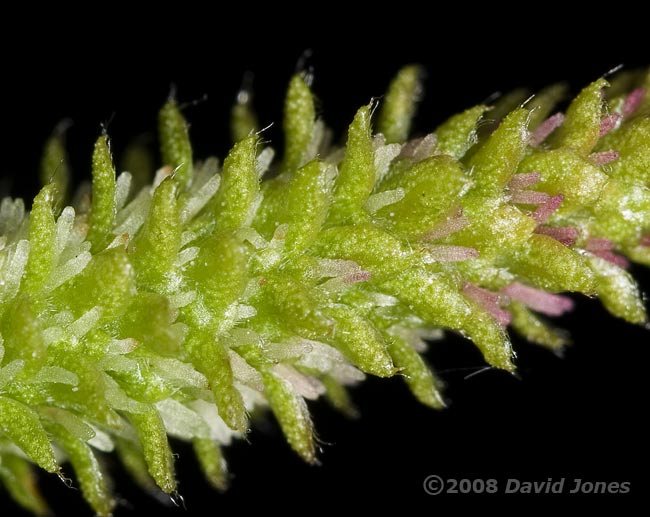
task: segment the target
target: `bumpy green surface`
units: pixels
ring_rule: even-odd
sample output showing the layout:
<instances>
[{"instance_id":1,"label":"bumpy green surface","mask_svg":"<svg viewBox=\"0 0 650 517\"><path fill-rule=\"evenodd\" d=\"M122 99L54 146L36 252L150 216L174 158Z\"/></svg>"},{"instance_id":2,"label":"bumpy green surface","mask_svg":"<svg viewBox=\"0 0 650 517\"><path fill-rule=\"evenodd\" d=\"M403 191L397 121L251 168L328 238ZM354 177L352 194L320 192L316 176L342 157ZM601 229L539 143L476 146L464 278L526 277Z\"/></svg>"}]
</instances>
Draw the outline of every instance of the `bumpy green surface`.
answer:
<instances>
[{"instance_id":1,"label":"bumpy green surface","mask_svg":"<svg viewBox=\"0 0 650 517\"><path fill-rule=\"evenodd\" d=\"M426 341L444 328L459 332L474 342L489 364L512 372L515 366L506 327L550 349L566 345L566 336L547 324L539 314L557 315L571 308L571 301L557 293L570 291L599 296L612 314L638 324L647 318L636 284L624 268L625 258L650 265L650 79L647 73L628 73L615 79L611 90L603 79L583 89L562 115L549 118L564 90L553 86L520 107L506 96L493 107L478 106L454 116L426 137L409 140L411 121L421 88L418 67L406 67L394 80L376 113L374 104L361 107L351 122L344 149L333 148L303 76L291 79L285 106L285 149L280 161L259 137L247 95L241 94L231 122L236 143L221 166L217 160L194 161L186 123L174 99L165 104L158 119L163 163L152 182L141 188L149 159L134 147L127 157L133 169L116 177L107 135L99 136L92 156L92 192L82 188L68 207L68 172L60 131L47 144L41 175L45 184L27 214L22 200L3 199L0 211L0 481L17 502L37 514L47 510L36 488L34 465L61 476L72 468L86 500L98 515L109 515L114 504L104 469L94 451L115 451L143 488L173 493L177 489L168 435L193 442L200 465L214 487L224 488L227 478L220 448L248 431L250 411L268 405L292 447L308 463L316 460L312 426L306 401L324 395L344 412L353 412L346 390L369 374L384 377L401 374L419 401L436 409L444 405L439 384L421 356Z\"/></svg>"}]
</instances>

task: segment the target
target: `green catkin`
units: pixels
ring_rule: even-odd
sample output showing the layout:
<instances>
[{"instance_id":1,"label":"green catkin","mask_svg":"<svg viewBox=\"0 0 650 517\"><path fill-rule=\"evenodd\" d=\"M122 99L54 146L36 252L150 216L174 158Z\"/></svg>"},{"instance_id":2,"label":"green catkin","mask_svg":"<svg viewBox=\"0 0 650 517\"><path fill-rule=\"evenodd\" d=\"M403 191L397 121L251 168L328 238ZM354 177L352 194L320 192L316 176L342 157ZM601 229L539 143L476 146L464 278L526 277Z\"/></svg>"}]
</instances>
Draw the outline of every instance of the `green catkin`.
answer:
<instances>
[{"instance_id":1,"label":"green catkin","mask_svg":"<svg viewBox=\"0 0 650 517\"><path fill-rule=\"evenodd\" d=\"M477 139L476 133L477 125L484 113L489 109L487 106L480 105L453 116L437 128L436 132L438 149L443 154L448 154L457 159L463 157L469 148L476 143Z\"/></svg>"},{"instance_id":2,"label":"green catkin","mask_svg":"<svg viewBox=\"0 0 650 517\"><path fill-rule=\"evenodd\" d=\"M403 68L391 83L382 104L378 119L377 131L384 135L387 143L404 143L409 136L411 125L422 88L421 81L422 71L420 67L414 65Z\"/></svg>"},{"instance_id":3,"label":"green catkin","mask_svg":"<svg viewBox=\"0 0 650 517\"><path fill-rule=\"evenodd\" d=\"M159 128L160 142L163 164L172 167L177 180L181 185L185 185L190 181L193 168L193 156L187 124L174 98L168 100L159 113Z\"/></svg>"},{"instance_id":4,"label":"green catkin","mask_svg":"<svg viewBox=\"0 0 650 517\"><path fill-rule=\"evenodd\" d=\"M38 516L47 515L48 511L47 505L37 488L37 477L34 471L33 465L28 461L16 455L10 454L4 454L0 466L0 479L4 487L12 498L21 506L27 510Z\"/></svg>"},{"instance_id":5,"label":"green catkin","mask_svg":"<svg viewBox=\"0 0 650 517\"><path fill-rule=\"evenodd\" d=\"M357 113L349 129L345 156L335 181L333 206L329 209L331 223L360 222L368 218L364 206L375 185L376 177L371 136L371 105L361 108Z\"/></svg>"},{"instance_id":6,"label":"green catkin","mask_svg":"<svg viewBox=\"0 0 650 517\"><path fill-rule=\"evenodd\" d=\"M283 127L285 135L284 166L285 171L292 171L302 166L307 157L306 153L313 137L315 121L315 108L312 93L303 75L297 74L290 81L285 103Z\"/></svg>"},{"instance_id":7,"label":"green catkin","mask_svg":"<svg viewBox=\"0 0 650 517\"><path fill-rule=\"evenodd\" d=\"M40 180L42 185L52 184L54 187L54 208L56 213L59 213L67 199L71 173L70 172L67 154L65 149L64 132L64 126L57 128L50 138L46 141L40 165Z\"/></svg>"},{"instance_id":8,"label":"green catkin","mask_svg":"<svg viewBox=\"0 0 650 517\"><path fill-rule=\"evenodd\" d=\"M129 148L123 162L132 174L116 175L106 133L97 138L92 160L92 193L78 194L76 209L67 206L69 169L60 131L47 142L40 170L43 186L26 215L22 200L4 199L0 205L0 482L15 501L35 515L48 513L34 476L35 466L51 473L72 472L88 504L99 515L109 515L114 505L109 478L95 449L113 451L143 490L174 495L177 488L169 436L192 443L199 464L210 484L221 491L229 483L222 447L248 434L252 414L265 407L275 416L291 448L308 463L318 462L308 402L323 396L345 415L357 415L349 388L368 376L401 376L415 397L430 408L444 408L443 384L428 367L422 340L452 329L475 343L489 365L511 372L516 367L508 330L555 351L569 344L569 336L546 321L572 308L567 292L599 297L609 313L638 325L648 321L640 290L625 266L627 260L650 264L650 117L650 75L646 70L612 78L611 94L604 79L590 84L570 103L563 120L555 105L565 96L564 86L551 86L532 99L523 90L501 97L491 106L479 105L453 116L422 138L411 138L412 122L421 91L421 69L410 65L398 73L373 115L374 104L362 105L351 122L344 147L331 146L305 74L291 78L285 102L283 160L272 162L273 151L260 138L249 91L241 94L230 118L234 146L219 169L217 160L195 161L185 120L175 100L168 100L159 114L160 166L151 185L155 164L140 144Z\"/></svg>"},{"instance_id":9,"label":"green catkin","mask_svg":"<svg viewBox=\"0 0 650 517\"><path fill-rule=\"evenodd\" d=\"M49 439L36 413L24 404L8 397L0 397L0 430L4 436L17 446L36 464L48 472L57 472L59 468Z\"/></svg>"},{"instance_id":10,"label":"green catkin","mask_svg":"<svg viewBox=\"0 0 650 517\"><path fill-rule=\"evenodd\" d=\"M193 441L194 450L203 472L206 478L213 487L219 490L225 490L228 484L227 473L222 453L221 448L216 440L205 438L198 438Z\"/></svg>"},{"instance_id":11,"label":"green catkin","mask_svg":"<svg viewBox=\"0 0 650 517\"><path fill-rule=\"evenodd\" d=\"M426 364L419 353L413 348L409 342L399 336L391 336L391 341L388 347L388 351L396 367L399 368L414 396L422 403L428 406L439 410L445 406L437 386L440 383L434 377L432 372Z\"/></svg>"},{"instance_id":12,"label":"green catkin","mask_svg":"<svg viewBox=\"0 0 650 517\"><path fill-rule=\"evenodd\" d=\"M26 268L23 287L28 292L37 292L43 288L51 275L54 259L55 220L52 211L56 187L51 183L42 188L41 192L35 197L30 218L30 231L29 235L30 247L30 253Z\"/></svg>"},{"instance_id":13,"label":"green catkin","mask_svg":"<svg viewBox=\"0 0 650 517\"><path fill-rule=\"evenodd\" d=\"M575 98L568 109L563 123L553 135L551 143L556 146L570 147L583 156L587 155L597 143L600 135L601 123L603 115L603 90L609 85L606 80L600 79L587 87Z\"/></svg>"},{"instance_id":14,"label":"green catkin","mask_svg":"<svg viewBox=\"0 0 650 517\"><path fill-rule=\"evenodd\" d=\"M96 142L92 158L92 200L88 234L88 241L91 242L93 251L97 252L105 246L108 235L113 226L115 218L115 172L110 151L108 135L101 135Z\"/></svg>"},{"instance_id":15,"label":"green catkin","mask_svg":"<svg viewBox=\"0 0 650 517\"><path fill-rule=\"evenodd\" d=\"M256 135L252 135L236 143L224 162L221 184L215 198L215 229L219 232L229 232L251 223L259 193L259 182L256 167L256 152L257 139Z\"/></svg>"},{"instance_id":16,"label":"green catkin","mask_svg":"<svg viewBox=\"0 0 650 517\"><path fill-rule=\"evenodd\" d=\"M144 490L154 493L158 488L150 473L140 444L124 438L116 437L114 441L115 443L115 449L121 463L134 481Z\"/></svg>"},{"instance_id":17,"label":"green catkin","mask_svg":"<svg viewBox=\"0 0 650 517\"><path fill-rule=\"evenodd\" d=\"M171 495L176 489L173 458L160 414L152 408L141 414L134 413L130 415L130 419L136 431L143 450L143 455L147 465L149 473L157 485L164 492Z\"/></svg>"},{"instance_id":18,"label":"green catkin","mask_svg":"<svg viewBox=\"0 0 650 517\"><path fill-rule=\"evenodd\" d=\"M279 378L271 372L264 372L262 375L266 389L265 392L268 398L269 404L281 427L290 445L296 453L309 463L314 463L316 459L312 424L304 399L296 394L289 383L285 380Z\"/></svg>"},{"instance_id":19,"label":"green catkin","mask_svg":"<svg viewBox=\"0 0 650 517\"><path fill-rule=\"evenodd\" d=\"M252 92L242 89L238 94L236 101L232 108L230 126L233 143L238 142L255 133L259 130L259 125L255 114L252 108Z\"/></svg>"},{"instance_id":20,"label":"green catkin","mask_svg":"<svg viewBox=\"0 0 650 517\"><path fill-rule=\"evenodd\" d=\"M181 229L177 199L177 184L174 178L167 176L155 190L147 220L142 230L134 243L134 250L131 256L136 270L140 275L138 280L144 285L159 286L163 289L166 282L173 281L174 263L179 251L181 239Z\"/></svg>"},{"instance_id":21,"label":"green catkin","mask_svg":"<svg viewBox=\"0 0 650 517\"><path fill-rule=\"evenodd\" d=\"M126 148L122 156L121 162L122 168L119 170L124 170L129 171L132 177L132 187L133 191L138 192L151 181L154 173L154 157L147 147L145 137L140 137L129 144Z\"/></svg>"},{"instance_id":22,"label":"green catkin","mask_svg":"<svg viewBox=\"0 0 650 517\"><path fill-rule=\"evenodd\" d=\"M49 429L57 444L66 454L72 466L84 497L97 516L110 516L115 504L114 500L111 496L105 475L91 447L83 440L77 437L62 425L50 424Z\"/></svg>"}]
</instances>

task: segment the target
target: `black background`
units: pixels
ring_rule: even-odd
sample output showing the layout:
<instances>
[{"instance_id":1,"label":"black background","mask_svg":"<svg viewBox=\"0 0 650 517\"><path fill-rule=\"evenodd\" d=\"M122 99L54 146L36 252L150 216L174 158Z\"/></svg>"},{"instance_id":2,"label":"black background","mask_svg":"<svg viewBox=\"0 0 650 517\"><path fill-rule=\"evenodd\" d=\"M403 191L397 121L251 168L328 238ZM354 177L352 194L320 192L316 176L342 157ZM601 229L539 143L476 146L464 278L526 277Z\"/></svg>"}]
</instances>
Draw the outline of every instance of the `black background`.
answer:
<instances>
[{"instance_id":1,"label":"black background","mask_svg":"<svg viewBox=\"0 0 650 517\"><path fill-rule=\"evenodd\" d=\"M103 6L103 13L71 13L69 18L55 21L42 12L37 18L7 20L22 27L21 36L2 35L2 174L11 193L31 197L37 189L36 172L42 143L59 120L69 117L74 123L67 135L76 179L87 178L93 139L108 120L116 157L131 138L155 129L156 113L174 83L181 101L207 100L186 109L197 158L213 154L223 157L228 148L228 112L246 71L254 72L255 101L262 125L276 123L265 136L281 149L280 123L284 89L303 51L313 49L314 88L325 120L341 134L357 107L382 94L392 75L405 63L422 62L428 73L425 96L417 122L419 132L430 130L449 115L486 99L490 94L520 86L535 88L566 78L574 91L620 63L633 67L650 62L641 51L641 35L630 25L612 33L610 20L601 19L582 25L538 12L513 24L499 24L497 12L476 13L472 23L463 15L430 15L405 6L380 16L379 7L357 20L336 6L314 6L297 21L280 24L259 9L217 16L191 11L189 17L167 10L145 19L127 10ZM467 503L526 509L543 501L559 506L613 503L622 509L647 489L646 463L648 429L642 418L646 405L649 331L614 320L595 300L580 299L575 312L558 322L571 330L574 342L562 359L515 338L519 369L518 378L496 370L477 373L485 364L470 344L455 335L432 345L427 357L447 383L448 410L436 413L418 405L399 380L369 380L353 392L362 417L351 422L319 402L311 406L322 449L319 467L306 466L289 450L273 421L259 423L248 439L225 449L233 477L230 490L223 495L212 491L202 479L187 447L177 442L179 484L187 510L163 505L137 491L117 464L107 457L122 502L115 515L209 515L264 507L274 511L345 510L350 505L372 509L394 507L410 514L417 505L428 515L447 507L459 510ZM503 486L508 478L536 481L559 478L632 482L629 496L539 496L469 495L425 496L421 483L428 474L457 479L495 478ZM90 515L78 492L66 489L55 477L42 476L42 485L56 515ZM650 290L649 272L634 267L644 291ZM1 493L2 516L19 512Z\"/></svg>"}]
</instances>

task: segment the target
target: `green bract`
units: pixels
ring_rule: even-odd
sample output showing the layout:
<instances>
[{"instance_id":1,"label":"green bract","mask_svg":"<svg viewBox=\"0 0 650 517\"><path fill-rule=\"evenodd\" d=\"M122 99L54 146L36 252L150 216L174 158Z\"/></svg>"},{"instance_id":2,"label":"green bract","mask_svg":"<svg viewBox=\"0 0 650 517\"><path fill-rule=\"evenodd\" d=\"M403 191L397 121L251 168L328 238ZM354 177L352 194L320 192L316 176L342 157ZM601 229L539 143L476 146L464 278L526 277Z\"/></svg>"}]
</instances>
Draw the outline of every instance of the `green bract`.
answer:
<instances>
[{"instance_id":1,"label":"green bract","mask_svg":"<svg viewBox=\"0 0 650 517\"><path fill-rule=\"evenodd\" d=\"M434 408L444 407L440 384L421 356L425 343L445 329L459 332L474 342L490 365L510 371L516 368L506 328L550 349L566 345L566 337L543 319L570 311L573 302L562 291L598 295L610 312L633 323L645 323L646 314L637 286L625 268L630 260L650 265L650 78L647 73L627 73L610 88L602 78L585 88L562 113L552 113L564 90L553 86L520 107L519 94L502 98L493 108L479 105L449 119L432 133L414 140L408 133L421 88L419 68L407 67L398 74L379 106L363 105L352 119L344 149L331 147L305 76L292 77L285 105L285 147L282 159L273 161L273 150L258 136L249 91L240 94L232 119L234 146L220 168L215 158L195 162L185 119L173 98L162 107L159 119L162 166L146 186L143 174L151 160L135 145L125 156L133 171L116 175L107 134L99 136L92 157L92 193L76 195L77 206L65 206L69 176L61 130L48 141L41 170L44 186L27 214L22 199L3 199L0 208L0 480L17 503L40 515L48 510L35 485L33 464L59 475L71 465L86 500L98 515L109 515L114 503L103 466L93 451L114 451L143 488L173 494L177 487L168 435L192 442L207 479L219 489L228 482L220 447L248 432L250 412L267 406L275 416L292 448L309 463L317 460L307 401L324 395L343 412L354 413L346 390L369 374L384 377L401 374L417 399Z\"/></svg>"}]
</instances>

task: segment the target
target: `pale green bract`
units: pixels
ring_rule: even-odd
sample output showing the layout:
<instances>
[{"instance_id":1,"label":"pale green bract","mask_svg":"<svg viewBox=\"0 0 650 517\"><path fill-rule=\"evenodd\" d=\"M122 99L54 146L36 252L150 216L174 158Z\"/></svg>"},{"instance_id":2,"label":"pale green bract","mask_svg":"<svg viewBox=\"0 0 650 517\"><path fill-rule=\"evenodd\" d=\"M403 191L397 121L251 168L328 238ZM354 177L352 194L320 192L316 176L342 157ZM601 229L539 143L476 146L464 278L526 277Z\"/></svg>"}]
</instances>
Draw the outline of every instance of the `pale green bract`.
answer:
<instances>
[{"instance_id":1,"label":"pale green bract","mask_svg":"<svg viewBox=\"0 0 650 517\"><path fill-rule=\"evenodd\" d=\"M220 167L217 160L194 161L187 124L174 99L165 104L158 119L164 165L143 188L149 159L135 146L126 155L133 169L116 176L107 135L99 136L92 159L92 192L81 190L68 207L68 172L61 130L48 141L40 175L45 184L28 213L22 200L5 198L0 205L0 482L18 503L36 514L47 513L46 502L38 495L34 465L60 475L71 466L88 505L99 515L109 515L115 504L105 470L95 451L115 452L143 489L175 493L174 460L167 436L191 441L208 481L221 490L228 483L221 447L249 431L249 413L268 406L293 449L307 462L317 461L308 401L324 396L345 413L355 413L346 389L370 375L388 377L400 373L417 399L434 408L444 407L441 385L423 359L426 342L451 329L473 341L490 365L512 372L516 366L506 328L552 350L567 345L567 337L543 320L570 310L573 302L560 292L598 295L611 313L636 324L647 320L637 285L625 269L628 260L650 265L650 75L633 71L615 78L611 90L603 78L586 87L562 113L552 114L564 90L554 86L520 106L508 95L493 107L477 106L453 117L425 137L413 139L408 133L421 89L419 68L410 66L399 73L379 105L363 105L352 120L344 149L332 147L306 79L300 74L291 79L285 106L285 151L280 161L259 136L247 91L232 112L235 145Z\"/></svg>"}]
</instances>

